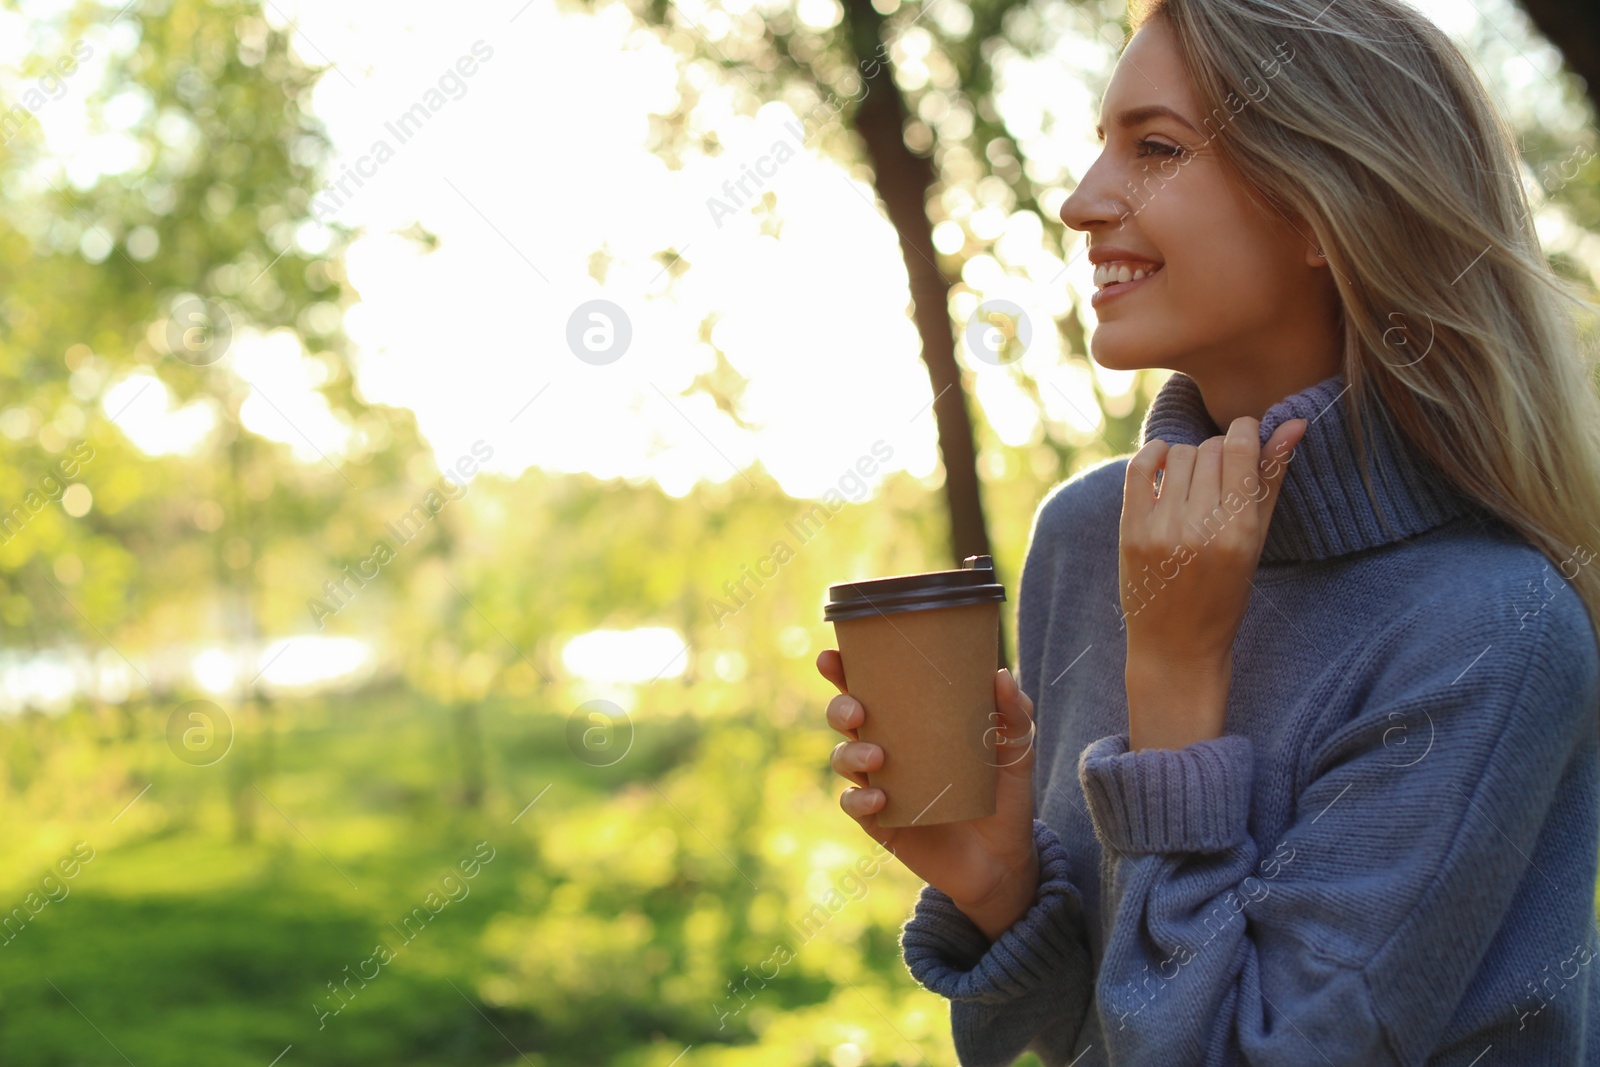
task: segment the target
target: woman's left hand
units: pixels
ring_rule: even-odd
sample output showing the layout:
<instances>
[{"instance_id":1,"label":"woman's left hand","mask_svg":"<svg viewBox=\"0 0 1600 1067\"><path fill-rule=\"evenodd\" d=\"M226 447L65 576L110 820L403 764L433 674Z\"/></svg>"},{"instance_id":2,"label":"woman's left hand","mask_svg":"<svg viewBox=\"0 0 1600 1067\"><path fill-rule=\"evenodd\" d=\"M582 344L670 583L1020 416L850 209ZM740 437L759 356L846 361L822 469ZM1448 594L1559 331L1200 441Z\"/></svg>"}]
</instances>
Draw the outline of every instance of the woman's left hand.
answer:
<instances>
[{"instance_id":1,"label":"woman's left hand","mask_svg":"<svg viewBox=\"0 0 1600 1067\"><path fill-rule=\"evenodd\" d=\"M1131 747L1174 747L1221 734L1233 644L1248 605L1251 585L1287 465L1308 424L1301 418L1280 425L1264 447L1259 444L1259 421L1247 416L1234 419L1226 436L1211 437L1197 447L1152 440L1128 461L1120 529L1119 590L1126 628L1130 706L1130 739L1144 739ZM1139 723L1134 692L1173 695L1170 709L1138 700L1148 711ZM1178 703L1197 690L1211 697L1200 710ZM1157 470L1163 470L1158 496L1155 486Z\"/></svg>"}]
</instances>

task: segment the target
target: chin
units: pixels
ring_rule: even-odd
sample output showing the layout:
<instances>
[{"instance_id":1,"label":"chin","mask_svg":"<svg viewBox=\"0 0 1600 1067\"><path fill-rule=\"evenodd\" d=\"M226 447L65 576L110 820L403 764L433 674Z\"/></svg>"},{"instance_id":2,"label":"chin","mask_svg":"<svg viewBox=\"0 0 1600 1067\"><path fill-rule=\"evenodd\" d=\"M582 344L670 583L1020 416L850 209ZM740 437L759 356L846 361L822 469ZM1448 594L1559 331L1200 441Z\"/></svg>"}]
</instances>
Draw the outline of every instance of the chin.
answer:
<instances>
[{"instance_id":1,"label":"chin","mask_svg":"<svg viewBox=\"0 0 1600 1067\"><path fill-rule=\"evenodd\" d=\"M1126 325L1119 323L1099 325L1089 341L1090 356L1096 363L1109 370L1129 371L1164 365L1167 355L1165 348L1153 339L1139 336L1140 331L1127 329Z\"/></svg>"}]
</instances>

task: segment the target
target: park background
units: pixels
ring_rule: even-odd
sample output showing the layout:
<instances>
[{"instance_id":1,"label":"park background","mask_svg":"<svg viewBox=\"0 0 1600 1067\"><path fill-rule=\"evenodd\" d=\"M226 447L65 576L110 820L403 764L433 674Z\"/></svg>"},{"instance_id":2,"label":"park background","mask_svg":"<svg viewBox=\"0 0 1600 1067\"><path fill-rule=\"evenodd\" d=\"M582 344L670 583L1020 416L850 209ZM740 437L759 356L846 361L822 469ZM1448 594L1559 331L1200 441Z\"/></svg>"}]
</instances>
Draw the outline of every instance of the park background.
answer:
<instances>
[{"instance_id":1,"label":"park background","mask_svg":"<svg viewBox=\"0 0 1600 1067\"><path fill-rule=\"evenodd\" d=\"M1090 268L1055 213L1092 159L1097 103L1127 31L1119 0L850 0L423 4L317 0L32 0L0 9L0 916L0 1062L23 1064L787 1065L953 1064L946 1005L905 973L896 938L921 882L892 864L857 874L871 844L839 809L816 654L833 643L820 611L829 582L938 568L989 551L1009 591L1003 645L1014 649L1014 593L1036 504L1072 472L1129 450L1162 374L1109 373L1088 360ZM1593 289L1600 276L1600 176L1592 95L1600 91L1600 14L1552 1L1432 0L1424 8L1467 49L1519 133L1541 236L1558 270Z\"/></svg>"}]
</instances>

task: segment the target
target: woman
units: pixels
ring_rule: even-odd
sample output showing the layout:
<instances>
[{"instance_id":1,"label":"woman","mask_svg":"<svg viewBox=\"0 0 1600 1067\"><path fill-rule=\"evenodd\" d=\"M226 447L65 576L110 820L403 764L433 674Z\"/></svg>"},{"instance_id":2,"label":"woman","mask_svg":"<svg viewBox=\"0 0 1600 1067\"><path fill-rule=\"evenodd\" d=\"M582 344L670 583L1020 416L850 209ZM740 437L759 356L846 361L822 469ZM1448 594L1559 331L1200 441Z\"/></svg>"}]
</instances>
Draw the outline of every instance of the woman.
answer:
<instances>
[{"instance_id":1,"label":"woman","mask_svg":"<svg viewBox=\"0 0 1600 1067\"><path fill-rule=\"evenodd\" d=\"M1397 0L1158 0L1143 9L1103 100L1103 152L1060 211L1064 223L1086 233L1098 284L1093 356L1106 367L1173 369L1145 417L1140 450L1074 475L1039 507L1019 586L1019 679L998 671L995 694L1006 732L995 815L958 824L879 829L882 792L866 785L887 754L856 737L867 710L850 698L837 651L824 651L817 667L841 691L828 705L846 813L928 883L901 935L910 973L950 1001L953 1041L962 1064L1007 1064L1028 1048L1049 1064L1600 1064L1600 982L1594 981L1596 857L1600 847L1600 576L1600 410L1573 315L1586 307L1543 258L1518 176L1515 140L1449 38Z\"/></svg>"}]
</instances>

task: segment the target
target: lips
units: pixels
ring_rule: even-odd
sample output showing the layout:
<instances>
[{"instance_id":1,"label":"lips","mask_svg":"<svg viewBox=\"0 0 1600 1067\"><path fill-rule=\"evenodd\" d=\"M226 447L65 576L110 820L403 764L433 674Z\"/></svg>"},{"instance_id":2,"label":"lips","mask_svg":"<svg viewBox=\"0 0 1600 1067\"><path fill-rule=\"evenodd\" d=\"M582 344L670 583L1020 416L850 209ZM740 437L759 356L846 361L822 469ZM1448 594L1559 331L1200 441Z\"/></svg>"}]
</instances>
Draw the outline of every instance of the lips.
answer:
<instances>
[{"instance_id":1,"label":"lips","mask_svg":"<svg viewBox=\"0 0 1600 1067\"><path fill-rule=\"evenodd\" d=\"M1149 283L1163 271L1163 265L1140 262L1135 264L1124 261L1110 261L1097 265L1095 274L1096 288L1090 298L1091 306L1100 311L1109 301L1116 300L1141 288Z\"/></svg>"},{"instance_id":2,"label":"lips","mask_svg":"<svg viewBox=\"0 0 1600 1067\"><path fill-rule=\"evenodd\" d=\"M1097 288L1102 289L1114 284L1138 281L1155 274L1163 270L1163 265L1142 261L1119 260L1097 263L1094 272L1094 282Z\"/></svg>"},{"instance_id":3,"label":"lips","mask_svg":"<svg viewBox=\"0 0 1600 1067\"><path fill-rule=\"evenodd\" d=\"M1095 290L1091 295L1091 305L1097 308L1105 302L1137 289L1163 270L1165 265L1157 259L1126 248L1100 245L1089 249L1088 258L1094 265Z\"/></svg>"}]
</instances>

